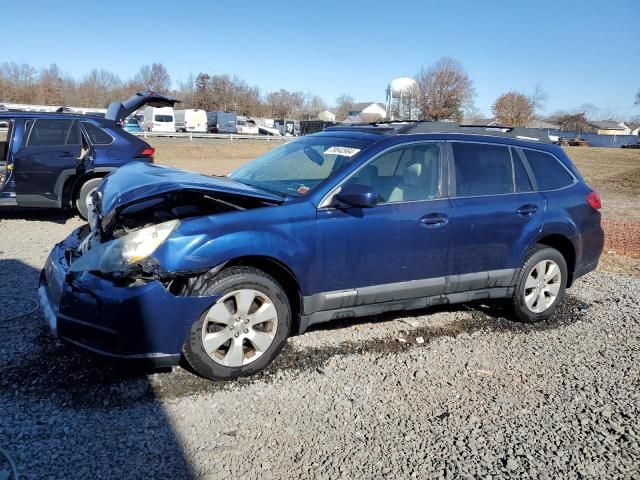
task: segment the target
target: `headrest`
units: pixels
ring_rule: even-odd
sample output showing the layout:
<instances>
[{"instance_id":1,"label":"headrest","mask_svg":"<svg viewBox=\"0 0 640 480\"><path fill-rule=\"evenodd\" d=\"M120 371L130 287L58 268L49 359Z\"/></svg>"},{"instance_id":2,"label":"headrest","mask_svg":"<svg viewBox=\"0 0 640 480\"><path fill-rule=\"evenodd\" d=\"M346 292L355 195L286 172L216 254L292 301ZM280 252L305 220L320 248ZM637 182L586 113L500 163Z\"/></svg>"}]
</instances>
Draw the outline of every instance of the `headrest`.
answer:
<instances>
[{"instance_id":1,"label":"headrest","mask_svg":"<svg viewBox=\"0 0 640 480\"><path fill-rule=\"evenodd\" d=\"M423 165L421 161L412 161L412 163L408 164L404 172L404 184L411 186L417 186L421 184L421 178L423 170Z\"/></svg>"},{"instance_id":2,"label":"headrest","mask_svg":"<svg viewBox=\"0 0 640 480\"><path fill-rule=\"evenodd\" d=\"M374 186L376 184L378 176L378 167L375 165L367 165L359 172L358 176L358 180L361 184L370 186Z\"/></svg>"}]
</instances>

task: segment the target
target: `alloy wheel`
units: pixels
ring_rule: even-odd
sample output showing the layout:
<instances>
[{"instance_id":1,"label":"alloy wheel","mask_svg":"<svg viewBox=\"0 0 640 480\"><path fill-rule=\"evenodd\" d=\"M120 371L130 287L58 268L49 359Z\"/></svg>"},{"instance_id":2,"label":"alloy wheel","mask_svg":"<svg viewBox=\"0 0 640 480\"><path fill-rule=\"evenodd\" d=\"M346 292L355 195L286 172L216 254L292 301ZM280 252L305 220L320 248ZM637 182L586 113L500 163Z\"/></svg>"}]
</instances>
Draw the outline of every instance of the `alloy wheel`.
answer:
<instances>
[{"instance_id":1,"label":"alloy wheel","mask_svg":"<svg viewBox=\"0 0 640 480\"><path fill-rule=\"evenodd\" d=\"M542 313L551 307L554 303L560 290L562 277L560 268L556 262L547 259L536 264L529 274L526 281L523 294L526 306L532 313Z\"/></svg>"},{"instance_id":2,"label":"alloy wheel","mask_svg":"<svg viewBox=\"0 0 640 480\"><path fill-rule=\"evenodd\" d=\"M226 295L210 308L206 314L202 329L202 344L207 355L217 363L227 367L239 367L251 363L261 356L272 344L277 331L278 321L277 312L273 303L264 293L251 289L240 289Z\"/></svg>"}]
</instances>

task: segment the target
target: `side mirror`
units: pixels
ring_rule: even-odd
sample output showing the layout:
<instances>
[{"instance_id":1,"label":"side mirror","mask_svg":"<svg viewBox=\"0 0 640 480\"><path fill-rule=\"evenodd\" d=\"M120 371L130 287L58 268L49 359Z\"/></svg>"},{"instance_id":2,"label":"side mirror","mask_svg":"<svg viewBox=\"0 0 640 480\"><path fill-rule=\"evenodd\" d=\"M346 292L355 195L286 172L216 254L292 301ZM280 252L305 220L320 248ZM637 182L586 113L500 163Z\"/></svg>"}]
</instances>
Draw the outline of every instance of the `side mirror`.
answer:
<instances>
[{"instance_id":1,"label":"side mirror","mask_svg":"<svg viewBox=\"0 0 640 480\"><path fill-rule=\"evenodd\" d=\"M359 184L346 184L337 195L336 198L342 202L352 207L363 208L371 208L376 206L378 201L378 194L374 189L368 186Z\"/></svg>"}]
</instances>

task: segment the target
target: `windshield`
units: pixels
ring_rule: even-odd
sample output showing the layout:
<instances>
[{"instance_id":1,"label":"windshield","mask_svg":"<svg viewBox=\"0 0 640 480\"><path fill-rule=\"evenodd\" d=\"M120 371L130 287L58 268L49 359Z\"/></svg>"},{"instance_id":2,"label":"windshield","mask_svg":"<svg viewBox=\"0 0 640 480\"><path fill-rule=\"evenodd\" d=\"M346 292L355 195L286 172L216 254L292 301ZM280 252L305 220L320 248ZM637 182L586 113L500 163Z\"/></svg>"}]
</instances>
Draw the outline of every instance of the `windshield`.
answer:
<instances>
[{"instance_id":1,"label":"windshield","mask_svg":"<svg viewBox=\"0 0 640 480\"><path fill-rule=\"evenodd\" d=\"M316 137L311 136L298 139L268 152L255 160L232 173L229 177L236 181L275 193L290 196L303 196L336 171L351 161L372 144L372 142L343 138L335 138L322 136Z\"/></svg>"}]
</instances>

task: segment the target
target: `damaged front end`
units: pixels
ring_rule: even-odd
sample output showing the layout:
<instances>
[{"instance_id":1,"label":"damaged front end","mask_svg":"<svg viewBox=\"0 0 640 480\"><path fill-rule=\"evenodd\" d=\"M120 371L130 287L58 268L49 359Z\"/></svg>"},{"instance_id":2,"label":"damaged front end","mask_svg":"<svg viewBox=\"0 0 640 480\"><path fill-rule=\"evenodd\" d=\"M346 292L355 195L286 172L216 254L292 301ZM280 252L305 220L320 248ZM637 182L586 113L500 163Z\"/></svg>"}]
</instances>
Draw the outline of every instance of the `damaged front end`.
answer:
<instances>
[{"instance_id":1,"label":"damaged front end","mask_svg":"<svg viewBox=\"0 0 640 480\"><path fill-rule=\"evenodd\" d=\"M128 171L126 166L107 177L98 188L89 207L89 224L76 230L66 239L54 247L40 276L40 294L42 310L53 332L77 347L104 355L121 358L142 358L166 365L177 363L188 327L219 297L188 296L188 287L199 275L215 273L223 266L201 261L200 266L180 268L182 256L201 239L212 237L210 229L199 237L189 228L180 228L187 224L215 225L217 215L277 205L281 199L228 182L178 171L173 176L169 169L152 170L138 166ZM138 183L130 188L124 188L135 172L139 173Z\"/></svg>"},{"instance_id":2,"label":"damaged front end","mask_svg":"<svg viewBox=\"0 0 640 480\"><path fill-rule=\"evenodd\" d=\"M160 174L149 175L148 171L158 167L141 164L135 168L142 178L154 180L141 187L138 183L133 189L121 191L120 171L109 176L94 194L88 213L90 231L86 232L76 251L71 252L71 272L92 271L121 282L144 280L159 280L169 286L171 282L182 285L184 278L202 273L208 269L176 272L166 268L153 256L154 252L174 233L185 219L201 218L280 204L281 199L265 192L247 190L246 186L228 181L161 167ZM179 182L167 180L168 170L172 170L181 176L188 175ZM181 282L173 282L177 278ZM130 179L131 173L125 179Z\"/></svg>"}]
</instances>

